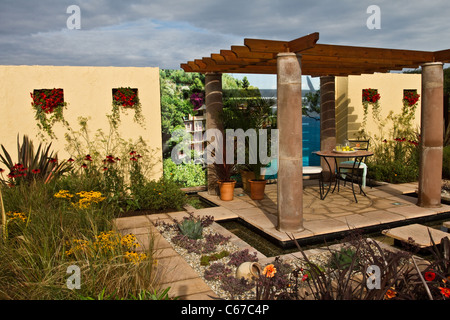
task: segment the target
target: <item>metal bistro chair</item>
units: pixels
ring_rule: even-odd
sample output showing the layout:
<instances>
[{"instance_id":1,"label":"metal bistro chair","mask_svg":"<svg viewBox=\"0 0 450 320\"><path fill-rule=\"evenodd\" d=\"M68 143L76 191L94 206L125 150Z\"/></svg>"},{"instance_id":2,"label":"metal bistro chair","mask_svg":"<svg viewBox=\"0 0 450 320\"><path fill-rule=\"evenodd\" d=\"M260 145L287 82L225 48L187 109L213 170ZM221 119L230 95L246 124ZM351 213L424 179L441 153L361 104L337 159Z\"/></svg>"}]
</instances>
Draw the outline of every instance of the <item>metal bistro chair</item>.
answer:
<instances>
[{"instance_id":1,"label":"metal bistro chair","mask_svg":"<svg viewBox=\"0 0 450 320\"><path fill-rule=\"evenodd\" d=\"M366 194L363 190L366 186L367 166L364 162L365 158L358 161L352 160L340 162L336 169L336 182L339 189L340 180L344 181L344 187L347 181L352 183L357 182L360 189L360 193ZM370 138L369 140L348 140L351 147L360 150L364 150L368 151Z\"/></svg>"}]
</instances>

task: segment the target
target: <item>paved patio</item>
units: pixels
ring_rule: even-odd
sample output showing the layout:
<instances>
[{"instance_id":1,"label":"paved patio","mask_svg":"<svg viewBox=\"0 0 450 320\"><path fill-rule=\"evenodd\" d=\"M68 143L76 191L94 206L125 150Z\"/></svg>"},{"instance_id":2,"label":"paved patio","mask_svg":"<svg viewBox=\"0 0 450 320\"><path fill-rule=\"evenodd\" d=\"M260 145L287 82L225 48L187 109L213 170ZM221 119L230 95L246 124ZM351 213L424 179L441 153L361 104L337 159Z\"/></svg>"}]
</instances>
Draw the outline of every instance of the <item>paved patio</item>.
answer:
<instances>
[{"instance_id":1,"label":"paved patio","mask_svg":"<svg viewBox=\"0 0 450 320\"><path fill-rule=\"evenodd\" d=\"M359 194L357 204L349 187L341 188L340 192L330 193L325 200L320 200L317 180L305 181L304 198L304 231L292 234L297 239L306 239L349 230L349 229L383 225L398 222L410 222L417 218L429 217L450 211L450 205L443 205L439 208L422 208L415 205L417 199L403 194L413 192L417 189L417 184L384 185L372 188L366 187L367 198ZM123 233L134 233L143 249L154 248L157 261L157 269L160 283L164 288L170 287L170 294L185 300L203 300L218 299L217 295L159 233L154 226L156 220L165 220L169 222L173 218L180 220L187 215L186 211L122 218L116 220L117 228ZM213 196L205 192L198 192L199 195L216 204L216 207L197 209L190 207L185 208L197 216L212 215L216 221L240 218L281 242L289 240L288 234L276 230L277 220L276 199L277 195L276 184L268 184L266 188L265 200L253 201L241 188L236 188L234 200L230 201L221 201L218 196ZM248 248L252 252L257 252L260 262L268 261L274 258L268 258L215 222L212 226L223 234L231 237L231 241L242 249ZM309 254L314 254L316 249L311 249ZM296 255L290 254L291 258Z\"/></svg>"},{"instance_id":2,"label":"paved patio","mask_svg":"<svg viewBox=\"0 0 450 320\"><path fill-rule=\"evenodd\" d=\"M406 222L406 220L431 216L450 211L450 205L443 205L438 208L423 208L416 205L417 199L404 194L417 191L417 183L397 184L399 185L388 184L371 188L366 186L365 191L368 197L357 194L358 203L355 202L350 187L341 187L339 192L330 193L323 201L319 196L319 188L315 180L306 181L303 196L303 221L304 231L292 233L295 238L300 240L331 233L342 232L357 228L364 228L386 224ZM277 230L277 184L267 184L266 189L266 195L264 200L253 200L238 187L235 191L235 198L231 201L221 201L218 196L213 196L201 191L199 195L220 206L209 212L217 212L216 220L235 218L240 218L248 223L261 230L280 242L290 241L288 235ZM204 210L197 210L199 214Z\"/></svg>"}]
</instances>

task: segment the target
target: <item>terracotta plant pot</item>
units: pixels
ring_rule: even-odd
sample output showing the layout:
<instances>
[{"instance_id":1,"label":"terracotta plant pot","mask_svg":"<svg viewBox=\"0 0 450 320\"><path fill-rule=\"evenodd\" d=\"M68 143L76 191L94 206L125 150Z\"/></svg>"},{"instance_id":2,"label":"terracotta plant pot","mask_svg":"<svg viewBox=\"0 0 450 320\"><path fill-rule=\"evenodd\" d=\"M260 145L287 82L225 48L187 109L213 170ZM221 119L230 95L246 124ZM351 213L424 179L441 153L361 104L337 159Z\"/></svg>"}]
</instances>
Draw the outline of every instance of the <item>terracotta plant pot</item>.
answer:
<instances>
[{"instance_id":1,"label":"terracotta plant pot","mask_svg":"<svg viewBox=\"0 0 450 320\"><path fill-rule=\"evenodd\" d=\"M224 201L229 201L233 200L234 194L234 190L236 182L237 181L218 181L218 183L220 191L220 199Z\"/></svg>"},{"instance_id":2,"label":"terracotta plant pot","mask_svg":"<svg viewBox=\"0 0 450 320\"><path fill-rule=\"evenodd\" d=\"M245 262L238 266L238 267L236 271L236 278L239 279L243 277L244 278L250 281L253 277L257 279L262 272L262 268L261 265L257 262Z\"/></svg>"},{"instance_id":3,"label":"terracotta plant pot","mask_svg":"<svg viewBox=\"0 0 450 320\"><path fill-rule=\"evenodd\" d=\"M255 175L253 171L240 170L241 178L242 178L243 190L246 192L250 192L250 185L249 180L254 179L255 179Z\"/></svg>"},{"instance_id":4,"label":"terracotta plant pot","mask_svg":"<svg viewBox=\"0 0 450 320\"><path fill-rule=\"evenodd\" d=\"M260 200L264 199L264 194L265 190L266 180L249 180L250 184L250 196L252 200Z\"/></svg>"}]
</instances>

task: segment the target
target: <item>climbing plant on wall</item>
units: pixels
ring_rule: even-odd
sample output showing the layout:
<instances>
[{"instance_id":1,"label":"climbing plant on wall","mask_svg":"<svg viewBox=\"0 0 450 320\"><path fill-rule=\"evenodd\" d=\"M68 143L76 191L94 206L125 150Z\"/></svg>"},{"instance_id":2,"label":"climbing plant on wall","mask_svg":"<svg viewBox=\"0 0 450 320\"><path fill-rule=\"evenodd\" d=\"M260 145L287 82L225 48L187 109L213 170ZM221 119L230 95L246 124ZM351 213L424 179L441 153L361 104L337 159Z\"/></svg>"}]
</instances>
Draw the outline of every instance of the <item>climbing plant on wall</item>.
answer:
<instances>
[{"instance_id":1,"label":"climbing plant on wall","mask_svg":"<svg viewBox=\"0 0 450 320\"><path fill-rule=\"evenodd\" d=\"M112 113L110 116L113 125L116 127L120 124L120 112L129 109L134 109L134 121L144 127L144 119L142 115L142 107L138 95L137 89L133 89L129 87L121 87L113 90Z\"/></svg>"},{"instance_id":2,"label":"climbing plant on wall","mask_svg":"<svg viewBox=\"0 0 450 320\"><path fill-rule=\"evenodd\" d=\"M53 125L58 122L62 123L64 125L68 125L67 121L65 121L63 114L63 110L66 108L67 104L64 100L64 96L63 89L55 89L43 89L35 90L31 93L30 93L32 100L31 104L35 112L35 118L38 122L37 125L39 129L47 133L50 138L56 138L53 129Z\"/></svg>"},{"instance_id":3,"label":"climbing plant on wall","mask_svg":"<svg viewBox=\"0 0 450 320\"><path fill-rule=\"evenodd\" d=\"M377 89L373 89L369 88L370 89L363 89L362 92L362 102L364 110L364 123L365 121L366 123L369 106L373 107L372 108L372 114L374 119L379 120L380 110L380 105L379 101L381 97Z\"/></svg>"}]
</instances>

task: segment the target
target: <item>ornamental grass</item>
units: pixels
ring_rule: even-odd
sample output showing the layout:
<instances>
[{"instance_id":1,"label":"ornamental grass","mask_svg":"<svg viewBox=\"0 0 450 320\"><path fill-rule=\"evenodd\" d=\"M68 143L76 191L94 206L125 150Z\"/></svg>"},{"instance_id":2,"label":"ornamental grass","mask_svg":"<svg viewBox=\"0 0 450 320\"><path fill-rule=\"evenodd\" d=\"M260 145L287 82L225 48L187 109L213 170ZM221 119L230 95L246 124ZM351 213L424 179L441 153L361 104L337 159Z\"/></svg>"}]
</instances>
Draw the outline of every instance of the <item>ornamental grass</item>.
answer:
<instances>
[{"instance_id":1,"label":"ornamental grass","mask_svg":"<svg viewBox=\"0 0 450 320\"><path fill-rule=\"evenodd\" d=\"M1 186L6 220L0 245L0 299L29 300L90 299L131 299L151 295L142 294L160 291L156 278L155 267L156 261L153 256L152 239L149 239L150 246L144 250L137 242L134 234L122 235L115 231L112 221L115 217L115 206L109 206L100 192L88 190L83 192L73 193L61 188L60 181L56 180L46 184L42 183L22 184L15 187ZM69 289L67 281L70 275L68 271L70 266L77 266L80 271L80 289Z\"/></svg>"}]
</instances>

